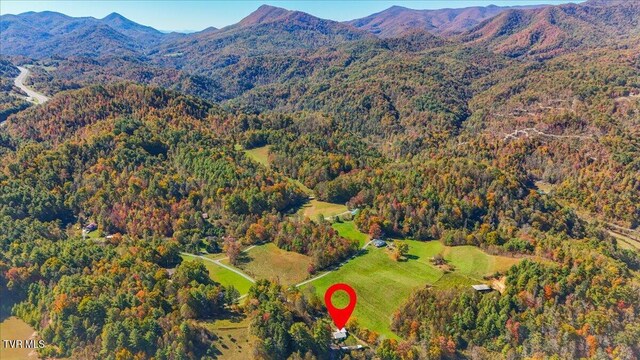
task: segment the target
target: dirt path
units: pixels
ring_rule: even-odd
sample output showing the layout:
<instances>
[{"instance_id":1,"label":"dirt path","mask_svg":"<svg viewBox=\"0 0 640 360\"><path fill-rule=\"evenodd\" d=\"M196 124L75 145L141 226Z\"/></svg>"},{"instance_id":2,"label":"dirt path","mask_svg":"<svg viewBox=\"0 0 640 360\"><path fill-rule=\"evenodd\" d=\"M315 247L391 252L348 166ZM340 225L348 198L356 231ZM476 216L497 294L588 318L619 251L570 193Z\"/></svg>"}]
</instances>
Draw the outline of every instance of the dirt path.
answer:
<instances>
[{"instance_id":1,"label":"dirt path","mask_svg":"<svg viewBox=\"0 0 640 360\"><path fill-rule=\"evenodd\" d=\"M353 213L349 210L348 210L341 213L331 216L325 216L325 220L330 220L334 218L349 214Z\"/></svg>"},{"instance_id":2,"label":"dirt path","mask_svg":"<svg viewBox=\"0 0 640 360\"><path fill-rule=\"evenodd\" d=\"M27 87L24 83L29 73L29 69L22 67L18 67L20 74L16 77L14 81L14 85L26 93L28 96L27 100L37 104L41 104L49 100L50 98Z\"/></svg>"},{"instance_id":3,"label":"dirt path","mask_svg":"<svg viewBox=\"0 0 640 360\"><path fill-rule=\"evenodd\" d=\"M594 216L586 211L577 208L568 203L556 198L555 200L563 206L571 208L575 211L577 216L588 223L592 223L597 222L601 223L602 227L606 231L612 236L627 243L629 245L640 250L640 231L628 228L600 219L598 219ZM539 190L548 195L550 194L554 187L554 185L541 181L537 181L534 186Z\"/></svg>"},{"instance_id":4,"label":"dirt path","mask_svg":"<svg viewBox=\"0 0 640 360\"><path fill-rule=\"evenodd\" d=\"M330 270L322 274L312 278L304 281L295 285L295 287L299 287L311 282L312 282L325 276L329 274L335 270Z\"/></svg>"},{"instance_id":5,"label":"dirt path","mask_svg":"<svg viewBox=\"0 0 640 360\"><path fill-rule=\"evenodd\" d=\"M244 273L231 267L221 263L221 260L213 260L202 257L200 258L206 259L215 263L220 266L237 274L243 277L253 283L257 282L252 278Z\"/></svg>"},{"instance_id":6,"label":"dirt path","mask_svg":"<svg viewBox=\"0 0 640 360\"><path fill-rule=\"evenodd\" d=\"M234 268L224 264L221 261L229 258L227 257L220 259L216 259L216 260L208 258L204 256L189 253L183 252L181 254L187 255L189 256L196 257L205 261L211 262L221 267L231 271L239 275L253 283L257 281L246 274ZM242 251L245 252L251 250L255 245Z\"/></svg>"},{"instance_id":7,"label":"dirt path","mask_svg":"<svg viewBox=\"0 0 640 360\"><path fill-rule=\"evenodd\" d=\"M640 98L640 93L636 94L631 94L627 96L623 96L615 98L614 101L618 102L623 101L628 101L633 100L637 98Z\"/></svg>"},{"instance_id":8,"label":"dirt path","mask_svg":"<svg viewBox=\"0 0 640 360\"><path fill-rule=\"evenodd\" d=\"M574 138L572 139L591 140L595 138L593 136L577 135L558 135L545 133L535 128L525 128L516 130L509 134L505 134L502 140L503 141L510 139L517 139L522 135L526 137L535 136L535 135L539 136L557 138L565 139L569 139Z\"/></svg>"}]
</instances>

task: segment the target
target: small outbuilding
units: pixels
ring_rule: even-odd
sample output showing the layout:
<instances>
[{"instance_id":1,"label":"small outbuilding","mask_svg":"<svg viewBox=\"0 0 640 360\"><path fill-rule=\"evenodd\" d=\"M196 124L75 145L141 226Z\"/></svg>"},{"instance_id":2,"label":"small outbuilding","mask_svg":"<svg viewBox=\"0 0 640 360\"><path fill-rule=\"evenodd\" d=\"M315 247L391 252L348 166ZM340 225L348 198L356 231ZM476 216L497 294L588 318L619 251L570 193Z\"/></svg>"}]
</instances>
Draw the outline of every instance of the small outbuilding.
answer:
<instances>
[{"instance_id":1,"label":"small outbuilding","mask_svg":"<svg viewBox=\"0 0 640 360\"><path fill-rule=\"evenodd\" d=\"M477 291L480 292L489 292L493 290L491 287L485 284L479 284L477 285L472 285L472 288Z\"/></svg>"}]
</instances>

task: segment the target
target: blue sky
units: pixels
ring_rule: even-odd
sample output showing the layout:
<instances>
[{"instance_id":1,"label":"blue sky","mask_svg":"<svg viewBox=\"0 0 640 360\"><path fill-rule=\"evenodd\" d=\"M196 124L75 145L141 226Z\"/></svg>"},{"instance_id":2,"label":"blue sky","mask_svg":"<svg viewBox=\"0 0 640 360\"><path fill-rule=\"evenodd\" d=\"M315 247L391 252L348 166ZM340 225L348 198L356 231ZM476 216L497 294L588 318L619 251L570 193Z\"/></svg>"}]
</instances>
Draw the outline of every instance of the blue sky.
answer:
<instances>
[{"instance_id":1,"label":"blue sky","mask_svg":"<svg viewBox=\"0 0 640 360\"><path fill-rule=\"evenodd\" d=\"M340 21L363 17L385 9L393 5L398 5L416 9L456 8L469 6L504 5L558 4L569 2L580 2L576 0L462 0L364 1L339 1L335 0L311 1L214 1L198 0L194 1L148 0L144 1L126 0L98 1L94 0L70 1L1 0L0 14L16 14L29 11L42 11L47 10L60 12L73 16L90 16L101 18L113 12L117 12L136 22L162 30L201 30L210 26L221 27L235 23L263 4L267 4L284 8L303 11L322 18Z\"/></svg>"}]
</instances>

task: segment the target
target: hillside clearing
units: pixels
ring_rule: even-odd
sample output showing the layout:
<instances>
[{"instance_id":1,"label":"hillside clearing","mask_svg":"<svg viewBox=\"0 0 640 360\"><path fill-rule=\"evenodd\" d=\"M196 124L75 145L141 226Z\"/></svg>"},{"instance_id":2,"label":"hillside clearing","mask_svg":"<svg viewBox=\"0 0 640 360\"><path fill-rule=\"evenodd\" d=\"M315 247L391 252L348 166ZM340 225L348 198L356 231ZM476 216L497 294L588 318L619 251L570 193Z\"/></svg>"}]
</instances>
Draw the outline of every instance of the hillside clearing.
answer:
<instances>
[{"instance_id":1,"label":"hillside clearing","mask_svg":"<svg viewBox=\"0 0 640 360\"><path fill-rule=\"evenodd\" d=\"M347 212L348 210L346 206L341 204L337 204L320 201L312 199L300 208L297 213L313 220L315 220L318 215L321 215L326 218L331 217Z\"/></svg>"},{"instance_id":2,"label":"hillside clearing","mask_svg":"<svg viewBox=\"0 0 640 360\"><path fill-rule=\"evenodd\" d=\"M251 347L249 340L249 322L246 317L241 319L224 319L201 323L205 328L215 334L216 338L214 344L218 352L218 357L222 359L237 360L242 360L250 357Z\"/></svg>"},{"instance_id":3,"label":"hillside clearing","mask_svg":"<svg viewBox=\"0 0 640 360\"><path fill-rule=\"evenodd\" d=\"M455 272L460 273L473 279L479 282L483 281L483 277L498 272L502 272L507 270L513 265L518 263L520 259L513 258L502 256L496 256L487 254L480 249L474 246L458 246L454 247L446 247L443 252L444 258L451 264L455 266Z\"/></svg>"},{"instance_id":4,"label":"hillside clearing","mask_svg":"<svg viewBox=\"0 0 640 360\"><path fill-rule=\"evenodd\" d=\"M353 287L358 295L358 302L353 315L358 321L361 326L375 331L388 338L398 338L389 328L392 314L408 297L412 291L425 285L435 283L442 275L442 271L438 269L423 263L414 258L404 262L397 262L391 259L385 250L369 247L359 256L351 260L335 271L306 285L314 287L321 298L328 287L339 282L348 284ZM346 295L343 297L336 293L335 303L336 307L344 307L347 303ZM418 252L410 246L410 254L414 255Z\"/></svg>"},{"instance_id":5,"label":"hillside clearing","mask_svg":"<svg viewBox=\"0 0 640 360\"><path fill-rule=\"evenodd\" d=\"M261 164L267 168L270 169L270 164L268 156L269 155L270 145L265 146L246 150L244 150L245 154L255 161Z\"/></svg>"},{"instance_id":6,"label":"hillside clearing","mask_svg":"<svg viewBox=\"0 0 640 360\"><path fill-rule=\"evenodd\" d=\"M245 258L240 261L237 267L254 278L259 279L264 279L275 280L284 285L289 285L297 283L308 277L308 268L311 263L311 258L305 255L280 249L274 243L269 243L256 246L245 253ZM228 260L224 260L223 263L228 264Z\"/></svg>"}]
</instances>

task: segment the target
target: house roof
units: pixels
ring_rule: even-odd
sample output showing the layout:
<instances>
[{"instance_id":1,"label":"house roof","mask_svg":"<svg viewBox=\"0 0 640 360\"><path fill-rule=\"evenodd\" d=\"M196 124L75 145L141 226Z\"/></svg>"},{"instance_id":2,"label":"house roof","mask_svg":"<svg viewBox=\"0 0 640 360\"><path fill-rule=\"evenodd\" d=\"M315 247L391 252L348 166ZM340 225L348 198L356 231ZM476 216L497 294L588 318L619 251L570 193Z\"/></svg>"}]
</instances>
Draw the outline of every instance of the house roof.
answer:
<instances>
[{"instance_id":1,"label":"house roof","mask_svg":"<svg viewBox=\"0 0 640 360\"><path fill-rule=\"evenodd\" d=\"M383 240L379 239L375 239L374 241L373 239L373 245L377 247L381 247L386 245L386 242Z\"/></svg>"},{"instance_id":2,"label":"house roof","mask_svg":"<svg viewBox=\"0 0 640 360\"><path fill-rule=\"evenodd\" d=\"M343 329L333 332L333 338L338 340L343 339L345 339L347 336L347 332L343 327Z\"/></svg>"}]
</instances>

